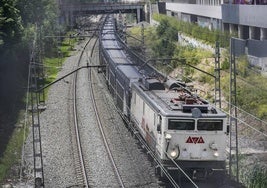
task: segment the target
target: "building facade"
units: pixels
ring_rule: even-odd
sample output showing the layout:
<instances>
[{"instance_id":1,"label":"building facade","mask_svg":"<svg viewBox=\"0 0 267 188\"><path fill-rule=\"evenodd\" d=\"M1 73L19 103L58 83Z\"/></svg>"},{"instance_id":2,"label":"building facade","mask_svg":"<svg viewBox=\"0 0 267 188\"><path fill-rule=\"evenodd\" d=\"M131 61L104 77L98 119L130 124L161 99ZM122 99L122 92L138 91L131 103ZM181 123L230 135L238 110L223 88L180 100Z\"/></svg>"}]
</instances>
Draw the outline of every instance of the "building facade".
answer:
<instances>
[{"instance_id":1,"label":"building facade","mask_svg":"<svg viewBox=\"0 0 267 188\"><path fill-rule=\"evenodd\" d=\"M237 34L238 38L236 42L241 50L239 50L248 56L252 64L261 68L265 73L267 70L267 20L266 22L267 14L267 0L168 0L166 3L166 9L167 15L175 17L180 20L196 23L201 26L210 28L211 29L217 29Z\"/></svg>"}]
</instances>

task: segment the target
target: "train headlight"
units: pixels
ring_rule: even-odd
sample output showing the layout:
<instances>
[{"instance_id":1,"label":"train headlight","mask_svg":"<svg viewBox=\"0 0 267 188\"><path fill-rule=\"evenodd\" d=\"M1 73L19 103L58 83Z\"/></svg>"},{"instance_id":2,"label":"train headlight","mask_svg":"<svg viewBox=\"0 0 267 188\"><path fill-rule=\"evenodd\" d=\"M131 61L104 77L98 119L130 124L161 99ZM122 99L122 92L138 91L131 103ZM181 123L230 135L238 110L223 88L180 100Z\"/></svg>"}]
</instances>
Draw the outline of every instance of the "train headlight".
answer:
<instances>
[{"instance_id":1,"label":"train headlight","mask_svg":"<svg viewBox=\"0 0 267 188\"><path fill-rule=\"evenodd\" d=\"M219 157L219 152L217 151L215 151L213 155L215 156L213 157Z\"/></svg>"},{"instance_id":2,"label":"train headlight","mask_svg":"<svg viewBox=\"0 0 267 188\"><path fill-rule=\"evenodd\" d=\"M173 158L176 158L178 154L175 150L173 150L170 152L170 156Z\"/></svg>"},{"instance_id":3,"label":"train headlight","mask_svg":"<svg viewBox=\"0 0 267 188\"><path fill-rule=\"evenodd\" d=\"M179 155L180 152L179 151L178 145L177 147L175 147L172 149L168 151L169 156L173 159L176 159Z\"/></svg>"}]
</instances>

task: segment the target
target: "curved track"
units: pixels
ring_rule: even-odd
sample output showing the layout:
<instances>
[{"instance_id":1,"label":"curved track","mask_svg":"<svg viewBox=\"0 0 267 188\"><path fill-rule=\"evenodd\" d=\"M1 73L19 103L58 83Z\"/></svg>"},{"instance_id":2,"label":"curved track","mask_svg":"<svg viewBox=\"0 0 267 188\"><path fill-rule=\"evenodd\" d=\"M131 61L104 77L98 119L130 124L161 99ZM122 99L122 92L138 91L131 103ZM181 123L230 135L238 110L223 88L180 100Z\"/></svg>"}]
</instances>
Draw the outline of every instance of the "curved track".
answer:
<instances>
[{"instance_id":1,"label":"curved track","mask_svg":"<svg viewBox=\"0 0 267 188\"><path fill-rule=\"evenodd\" d=\"M89 183L88 174L87 176L88 171L86 168L85 164L85 160L83 154L82 143L81 143L79 127L78 116L77 107L78 109L77 100L77 83L76 85L78 78L78 72L76 72L74 76L73 85L73 110L74 126L75 138L75 143L76 147L74 147L75 151L74 152L74 158L75 162L76 170L78 181L80 181L83 186L88 187L89 187ZM87 46L91 41L93 38L92 36L86 43L82 51L78 61L77 68L80 66L81 60L85 50Z\"/></svg>"},{"instance_id":2,"label":"curved track","mask_svg":"<svg viewBox=\"0 0 267 188\"><path fill-rule=\"evenodd\" d=\"M90 177L92 172L90 172L88 165L84 156L82 139L81 132L79 126L79 111L77 92L78 72L76 72L73 79L73 115L74 125L73 134L75 134L75 138L73 142L74 158L76 169L76 174L79 185L82 185L84 187L90 187ZM95 97L92 83L91 73L91 69L89 69L88 80L90 84L90 94L93 107L98 126L109 158L113 168L116 177L118 181L118 185L121 187L125 187L117 166L114 159L104 132L95 100ZM90 43L91 48L90 51L90 59L95 49L97 41L94 36L95 32L91 39L90 37L84 46L80 55L79 60L77 64L77 68L81 67L81 62Z\"/></svg>"},{"instance_id":3,"label":"curved track","mask_svg":"<svg viewBox=\"0 0 267 188\"><path fill-rule=\"evenodd\" d=\"M84 187L89 187L89 174L90 172L86 166L86 161L84 155L82 144L82 140L79 125L79 117L78 108L79 108L77 100L77 90L78 75L78 71L74 72L73 83L73 122L74 126L72 129L72 137L76 139L72 139L73 141L73 154L75 166L76 174L79 185L81 185ZM93 34L87 41L82 49L79 59L77 63L77 70L78 70L81 65L81 62L89 45L89 44L93 43L93 46L95 46L96 40L92 40L95 38L95 34L96 32L93 33Z\"/></svg>"},{"instance_id":4,"label":"curved track","mask_svg":"<svg viewBox=\"0 0 267 188\"><path fill-rule=\"evenodd\" d=\"M120 185L120 186L124 188L125 186L121 175L115 162L114 158L110 149L109 146L105 133L103 129L103 124L101 122L99 113L97 107L95 97L93 84L92 79L91 68L88 75L88 77L90 84L90 88L91 98L93 105L93 106L97 120L98 126L102 136L104 143L106 149L110 160L112 164L113 168L117 178ZM94 51L91 51L91 53L90 57L92 57L92 52Z\"/></svg>"},{"instance_id":5,"label":"curved track","mask_svg":"<svg viewBox=\"0 0 267 188\"><path fill-rule=\"evenodd\" d=\"M89 183L87 175L87 171L85 165L83 154L81 141L80 136L78 119L77 106L77 87L76 83L77 81L78 73L76 72L74 77L73 86L73 111L74 123L76 139L77 151L74 153L76 153L75 157L75 161L77 160L76 164L79 164L79 167L76 168L77 174L83 178L79 180L83 180L83 184L85 187L89 187ZM84 50L92 38L90 38L86 44L83 50L79 59L78 66L80 65L81 57L83 56Z\"/></svg>"}]
</instances>

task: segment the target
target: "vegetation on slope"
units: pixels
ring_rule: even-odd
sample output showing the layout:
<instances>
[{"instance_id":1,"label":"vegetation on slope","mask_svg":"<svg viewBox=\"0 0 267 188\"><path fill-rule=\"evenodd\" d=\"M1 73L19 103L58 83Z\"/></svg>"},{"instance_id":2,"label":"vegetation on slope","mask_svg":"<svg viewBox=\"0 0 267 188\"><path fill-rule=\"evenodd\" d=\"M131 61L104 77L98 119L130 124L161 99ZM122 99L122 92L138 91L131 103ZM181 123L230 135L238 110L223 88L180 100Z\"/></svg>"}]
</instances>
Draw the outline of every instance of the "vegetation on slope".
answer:
<instances>
[{"instance_id":1,"label":"vegetation on slope","mask_svg":"<svg viewBox=\"0 0 267 188\"><path fill-rule=\"evenodd\" d=\"M145 28L145 45L153 52L149 54L154 58L178 58L191 65L201 67L206 71L213 74L215 69L208 64L203 66L206 61L210 61L214 62L214 59L210 60L213 56L211 52L195 48L189 45L187 46L181 45L177 43L177 31L182 30L184 32L188 30L193 30L194 25L188 23L180 22L172 18L162 15L153 16L160 22L158 28L149 27ZM266 78L262 76L251 67L250 67L246 58L242 57L237 59L237 93L238 91L237 102L239 107L249 112L262 119L267 119L267 110L266 106L267 92ZM222 87L225 98L229 98L229 70L230 66L229 59L229 52L224 52L221 57L222 79ZM192 70L192 68L184 67L181 62L171 61L169 67L169 72L179 66L184 68L184 76L189 77L189 79L185 79L186 82L193 78L192 73L197 71ZM198 81L203 82L213 83L213 79L206 75L201 75ZM130 35L134 35L140 39L141 27L130 30ZM200 33L211 36L213 32L206 32L206 28L199 27ZM180 25L188 27L193 27L190 29L181 29L180 30ZM214 39L209 41L215 43L215 37L209 37Z\"/></svg>"},{"instance_id":2,"label":"vegetation on slope","mask_svg":"<svg viewBox=\"0 0 267 188\"><path fill-rule=\"evenodd\" d=\"M176 28L176 30L192 37L203 41L209 43L210 45L214 45L216 41L219 41L221 46L226 48L229 47L229 40L231 36L230 34L226 32L222 32L219 30L212 29L212 30L206 27L202 27L196 24L180 21L176 19L175 18L160 14L154 14L152 18L159 22L160 22L164 20L167 20L172 27Z\"/></svg>"}]
</instances>

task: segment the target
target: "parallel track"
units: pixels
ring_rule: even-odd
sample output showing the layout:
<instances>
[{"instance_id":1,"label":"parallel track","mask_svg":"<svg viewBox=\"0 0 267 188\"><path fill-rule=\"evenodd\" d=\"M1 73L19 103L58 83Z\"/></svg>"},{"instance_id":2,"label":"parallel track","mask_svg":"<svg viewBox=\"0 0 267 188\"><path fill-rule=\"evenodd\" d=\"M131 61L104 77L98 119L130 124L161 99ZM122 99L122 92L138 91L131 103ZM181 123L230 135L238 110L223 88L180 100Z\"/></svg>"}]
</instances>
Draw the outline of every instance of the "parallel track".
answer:
<instances>
[{"instance_id":1,"label":"parallel track","mask_svg":"<svg viewBox=\"0 0 267 188\"><path fill-rule=\"evenodd\" d=\"M85 162L82 149L82 144L81 142L79 128L78 115L77 108L78 110L77 99L77 83L76 85L78 78L78 72L76 72L74 76L73 83L73 116L74 120L75 138L76 138L75 143L76 145L74 153L74 157L76 169L77 177L78 175L78 180L83 182L79 182L85 187L89 187L89 184L88 173L86 169ZM79 67L81 62L82 57L86 48L93 38L92 36L86 43L82 51L78 62L77 67Z\"/></svg>"},{"instance_id":2,"label":"parallel track","mask_svg":"<svg viewBox=\"0 0 267 188\"><path fill-rule=\"evenodd\" d=\"M88 178L90 174L86 167L86 163L84 158L82 146L82 140L80 134L79 128L78 113L77 92L77 88L78 72L76 72L73 79L73 114L74 124L75 140L73 141L74 148L73 146L74 154L74 159L78 182L78 184L83 186L84 187L90 187L89 183L90 179ZM122 179L117 166L115 162L111 151L108 144L103 128L97 108L93 89L91 73L91 69L89 69L88 76L89 81L90 85L90 94L98 125L107 153L113 168L115 176L117 177L118 183L120 187L124 188L125 186ZM94 37L94 34L86 43L83 48L78 61L77 68L80 66L82 58L87 47L90 43ZM90 57L92 57L97 41L95 39L92 49L90 49L91 53L90 52Z\"/></svg>"},{"instance_id":3,"label":"parallel track","mask_svg":"<svg viewBox=\"0 0 267 188\"><path fill-rule=\"evenodd\" d=\"M73 139L73 151L74 159L76 174L78 182L78 185L82 185L80 186L89 188L89 173L86 167L86 164L83 152L82 143L82 141L79 129L78 112L77 92L78 72L74 72L73 83L73 116L74 130L72 130L73 134L75 134L75 139ZM95 31L93 34L88 40L85 44L82 50L77 64L77 68L79 68L81 64L81 61L85 52L87 48L87 47L95 36ZM94 47L97 40L95 40Z\"/></svg>"},{"instance_id":4,"label":"parallel track","mask_svg":"<svg viewBox=\"0 0 267 188\"><path fill-rule=\"evenodd\" d=\"M76 150L77 156L75 161L77 175L81 178L78 180L82 182L79 183L84 187L90 187L89 184L88 171L86 168L85 160L83 156L82 145L80 137L79 128L78 115L77 111L76 90L77 90L76 85L78 74L76 73L74 77L73 83L74 83L73 89L74 93L73 112L76 138L75 142L77 146L77 152ZM119 187L126 187L122 177L120 173L108 143L106 135L104 131L99 112L96 102L95 97L95 93L93 85L92 76L92 69L89 69L88 74L88 80L90 84L90 94L96 119L107 153L111 163L114 170L114 173L118 181ZM157 165L159 165L163 170L166 176L169 178L170 182L169 182L172 187L180 187L176 181L171 177L161 164L156 158L153 153L139 134L136 130L134 126L130 126L132 131L141 143L143 147L147 149L147 153L153 158ZM87 42L84 47L81 53L78 63L78 67L80 66L81 60L86 49L88 44L90 43L93 38L92 36ZM97 41L95 40L92 48L90 54L90 58L92 58L93 54ZM206 185L203 186L210 186L210 182L201 182L199 187L202 187L202 183ZM192 187L192 183L195 188L199 186L192 182L185 185ZM128 125L131 125L131 122L128 122ZM128 121L124 119L126 122Z\"/></svg>"},{"instance_id":5,"label":"parallel track","mask_svg":"<svg viewBox=\"0 0 267 188\"><path fill-rule=\"evenodd\" d=\"M119 184L122 188L125 188L125 186L122 178L118 168L116 164L113 156L108 143L105 133L103 129L103 125L100 119L99 113L98 111L96 102L95 97L93 84L92 79L92 69L90 69L88 73L88 78L90 85L90 94L93 105L94 110L96 117L99 129L101 133L102 138L107 152L109 158L113 168ZM91 58L93 55L93 51L92 49L90 56Z\"/></svg>"}]
</instances>

